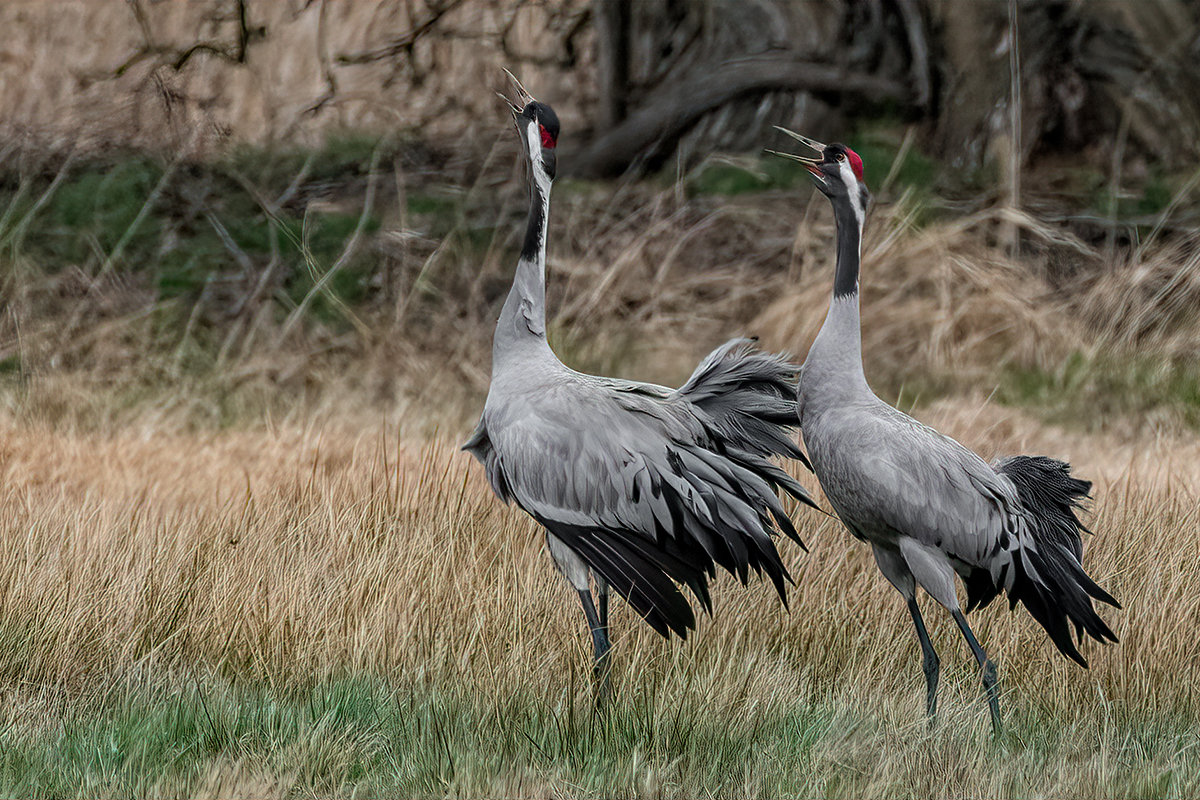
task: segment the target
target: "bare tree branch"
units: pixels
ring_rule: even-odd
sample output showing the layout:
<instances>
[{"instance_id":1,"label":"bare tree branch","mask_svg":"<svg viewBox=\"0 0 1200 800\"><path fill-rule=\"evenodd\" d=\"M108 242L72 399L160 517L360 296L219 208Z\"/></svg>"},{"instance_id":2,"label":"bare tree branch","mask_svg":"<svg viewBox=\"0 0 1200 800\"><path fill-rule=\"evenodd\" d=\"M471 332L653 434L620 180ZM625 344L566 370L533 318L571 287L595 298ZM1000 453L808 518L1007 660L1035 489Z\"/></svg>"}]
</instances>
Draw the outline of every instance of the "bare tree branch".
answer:
<instances>
[{"instance_id":1,"label":"bare tree branch","mask_svg":"<svg viewBox=\"0 0 1200 800\"><path fill-rule=\"evenodd\" d=\"M905 27L906 38L909 46L911 63L910 68L913 84L913 102L919 109L928 110L932 99L932 86L929 48L925 36L925 29L920 10L914 0L895 0Z\"/></svg>"},{"instance_id":2,"label":"bare tree branch","mask_svg":"<svg viewBox=\"0 0 1200 800\"><path fill-rule=\"evenodd\" d=\"M889 78L845 70L828 65L796 60L792 55L780 54L733 60L716 66L710 72L658 87L637 110L619 125L571 159L575 171L584 174L610 174L623 170L641 153L652 147L658 149L676 140L704 114L744 95L778 90L827 91L862 94L874 98L906 98L909 92L905 84Z\"/></svg>"},{"instance_id":3,"label":"bare tree branch","mask_svg":"<svg viewBox=\"0 0 1200 800\"><path fill-rule=\"evenodd\" d=\"M322 0L317 23L317 41L316 50L317 56L327 88L325 92L304 110L303 115L316 115L330 102L336 97L338 90L338 84L328 51L326 29L328 0Z\"/></svg>"},{"instance_id":4,"label":"bare tree branch","mask_svg":"<svg viewBox=\"0 0 1200 800\"><path fill-rule=\"evenodd\" d=\"M418 40L436 26L444 16L462 4L465 0L448 0L450 1L432 8L428 18L404 34L383 47L357 53L338 55L337 62L344 64L363 64L392 59L402 55L411 60L413 49Z\"/></svg>"},{"instance_id":5,"label":"bare tree branch","mask_svg":"<svg viewBox=\"0 0 1200 800\"><path fill-rule=\"evenodd\" d=\"M213 39L198 41L182 49L157 43L149 17L139 0L129 0L129 4L142 35L143 45L113 71L113 77L119 77L136 65L149 58L157 58L169 62L172 69L179 72L196 53L209 53L233 63L243 64L247 62L249 46L254 39L265 38L267 32L263 26L253 27L249 22L247 0L237 0L235 18L238 28L236 39L231 43ZM228 17L223 18L214 14L209 21L229 21Z\"/></svg>"}]
</instances>

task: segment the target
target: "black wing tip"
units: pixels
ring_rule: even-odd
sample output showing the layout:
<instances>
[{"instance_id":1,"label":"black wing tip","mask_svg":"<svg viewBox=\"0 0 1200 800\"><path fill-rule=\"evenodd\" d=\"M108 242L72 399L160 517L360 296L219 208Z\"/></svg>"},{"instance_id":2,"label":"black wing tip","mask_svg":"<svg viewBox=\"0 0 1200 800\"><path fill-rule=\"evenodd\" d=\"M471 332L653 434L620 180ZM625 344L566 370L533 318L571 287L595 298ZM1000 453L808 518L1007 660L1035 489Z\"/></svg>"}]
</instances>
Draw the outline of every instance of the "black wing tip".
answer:
<instances>
[{"instance_id":1,"label":"black wing tip","mask_svg":"<svg viewBox=\"0 0 1200 800\"><path fill-rule=\"evenodd\" d=\"M1030 520L1030 532L1039 549L1033 551L1015 550L1013 563L1017 571L1009 597L1012 604L1018 599L1046 631L1059 650L1084 668L1088 668L1087 662L1074 646L1067 620L1075 625L1077 638L1082 641L1084 633L1101 643L1117 641L1117 637L1092 605L1093 599L1117 609L1122 607L1114 596L1099 586L1085 571L1081 562L1082 546L1080 531L1087 531L1074 513L1091 492L1092 482L1070 476L1070 464L1047 457L1019 455L995 463L995 471L1008 477L1016 488L1019 500ZM1041 580L1035 580L1026 573L1021 555L1030 560Z\"/></svg>"},{"instance_id":2,"label":"black wing tip","mask_svg":"<svg viewBox=\"0 0 1200 800\"><path fill-rule=\"evenodd\" d=\"M799 494L792 494L791 496L799 502L817 511L822 511L821 507L816 502L807 491L803 491Z\"/></svg>"},{"instance_id":3,"label":"black wing tip","mask_svg":"<svg viewBox=\"0 0 1200 800\"><path fill-rule=\"evenodd\" d=\"M1122 606L1116 598L1093 581L1085 573L1084 576L1088 579L1086 583L1081 582L1087 594L1096 600L1104 603L1118 610L1122 610Z\"/></svg>"},{"instance_id":4,"label":"black wing tip","mask_svg":"<svg viewBox=\"0 0 1200 800\"><path fill-rule=\"evenodd\" d=\"M1090 669L1088 661L1082 656L1076 648L1072 647L1070 651L1063 649L1060 645L1059 649L1068 657L1084 669Z\"/></svg>"},{"instance_id":5,"label":"black wing tip","mask_svg":"<svg viewBox=\"0 0 1200 800\"><path fill-rule=\"evenodd\" d=\"M703 571L704 565L690 566L676 556L657 548L647 539L644 549L633 546L622 531L598 527L584 527L538 518L542 524L569 547L614 590L658 633L669 640L671 631L686 641L688 631L696 628L696 617L691 605L680 590L669 571L693 592L703 606L711 606Z\"/></svg>"}]
</instances>

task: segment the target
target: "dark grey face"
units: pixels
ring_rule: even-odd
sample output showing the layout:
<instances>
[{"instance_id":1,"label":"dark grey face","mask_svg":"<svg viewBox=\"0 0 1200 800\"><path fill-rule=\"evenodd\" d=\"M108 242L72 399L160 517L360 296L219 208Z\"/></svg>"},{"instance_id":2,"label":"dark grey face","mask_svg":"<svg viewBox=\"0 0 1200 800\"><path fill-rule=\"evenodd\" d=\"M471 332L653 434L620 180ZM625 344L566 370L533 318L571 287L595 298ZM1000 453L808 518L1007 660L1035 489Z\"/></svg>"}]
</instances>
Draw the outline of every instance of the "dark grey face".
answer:
<instances>
[{"instance_id":1,"label":"dark grey face","mask_svg":"<svg viewBox=\"0 0 1200 800\"><path fill-rule=\"evenodd\" d=\"M553 179L556 173L556 147L560 129L559 120L551 107L538 101L532 101L518 114L518 125L524 126L531 122L536 124L537 139L540 140L541 154L541 162L548 176ZM531 141L530 146L534 146Z\"/></svg>"},{"instance_id":2,"label":"dark grey face","mask_svg":"<svg viewBox=\"0 0 1200 800\"><path fill-rule=\"evenodd\" d=\"M844 145L835 143L825 147L821 161L806 165L809 170L818 189L834 203L848 203L860 213L865 213L870 197L862 178L862 162L860 157L852 150Z\"/></svg>"}]
</instances>

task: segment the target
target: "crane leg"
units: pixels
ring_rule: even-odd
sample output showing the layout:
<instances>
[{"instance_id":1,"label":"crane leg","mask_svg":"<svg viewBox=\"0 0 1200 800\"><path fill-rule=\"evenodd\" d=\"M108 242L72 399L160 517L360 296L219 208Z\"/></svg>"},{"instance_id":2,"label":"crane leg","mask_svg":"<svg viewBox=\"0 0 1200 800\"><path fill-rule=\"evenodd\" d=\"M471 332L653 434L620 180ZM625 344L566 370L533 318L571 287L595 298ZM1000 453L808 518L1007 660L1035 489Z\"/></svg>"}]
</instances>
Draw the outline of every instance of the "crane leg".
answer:
<instances>
[{"instance_id":1,"label":"crane leg","mask_svg":"<svg viewBox=\"0 0 1200 800\"><path fill-rule=\"evenodd\" d=\"M911 597L906 601L914 623L923 654L923 669L927 683L927 713L931 726L936 718L937 692L939 677L939 659L933 647L925 626L915 597Z\"/></svg>"},{"instance_id":2,"label":"crane leg","mask_svg":"<svg viewBox=\"0 0 1200 800\"><path fill-rule=\"evenodd\" d=\"M598 675L597 679L607 693L611 693L610 666L609 652L611 648L611 641L609 635L609 604L610 590L608 584L597 575L596 580L596 590L599 622L604 644L603 653L597 656L597 665Z\"/></svg>"},{"instance_id":3,"label":"crane leg","mask_svg":"<svg viewBox=\"0 0 1200 800\"><path fill-rule=\"evenodd\" d=\"M607 637L609 626L609 617L608 615L610 590L608 584L597 576L597 600L599 612L599 622Z\"/></svg>"},{"instance_id":4,"label":"crane leg","mask_svg":"<svg viewBox=\"0 0 1200 800\"><path fill-rule=\"evenodd\" d=\"M989 659L973 634L962 611L955 608L951 613L960 628L982 671L982 682L987 698L991 715L994 735L999 735L1001 727L998 703L997 678L997 672L995 664Z\"/></svg>"},{"instance_id":5,"label":"crane leg","mask_svg":"<svg viewBox=\"0 0 1200 800\"><path fill-rule=\"evenodd\" d=\"M609 655L611 647L607 632L607 626L602 624L589 590L583 589L578 592L592 637L594 652L593 674L595 683L595 700L597 709L601 709L606 705L611 693L610 664ZM602 602L605 608L605 617L607 617L607 597L602 594Z\"/></svg>"}]
</instances>

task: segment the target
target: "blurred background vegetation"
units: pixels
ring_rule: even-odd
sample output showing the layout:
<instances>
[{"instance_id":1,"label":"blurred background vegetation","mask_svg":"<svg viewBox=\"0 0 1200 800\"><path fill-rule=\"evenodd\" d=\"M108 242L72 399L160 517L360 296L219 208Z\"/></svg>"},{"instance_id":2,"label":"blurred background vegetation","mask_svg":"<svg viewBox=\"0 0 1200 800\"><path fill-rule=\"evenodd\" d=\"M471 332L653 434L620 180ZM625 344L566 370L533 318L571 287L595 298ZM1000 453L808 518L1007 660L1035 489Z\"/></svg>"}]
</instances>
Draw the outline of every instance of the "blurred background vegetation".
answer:
<instances>
[{"instance_id":1,"label":"blurred background vegetation","mask_svg":"<svg viewBox=\"0 0 1200 800\"><path fill-rule=\"evenodd\" d=\"M0 80L0 385L11 413L61 424L102 427L150 410L189 426L232 426L299 409L345 404L457 426L476 413L488 380L491 327L512 275L527 198L511 125L493 91L505 88L504 66L559 112L564 128L550 239L552 340L571 366L663 381L682 380L697 357L728 336L751 332L802 357L823 316L831 270L831 218L801 171L761 150L788 146L774 124L849 144L862 154L876 203L865 253L864 296L868 377L885 398L910 406L954 394L981 393L1068 425L1126 430L1200 425L1200 7L1182 0L1039 2L700 0L422 0L107 2L4 3Z\"/></svg>"}]
</instances>

